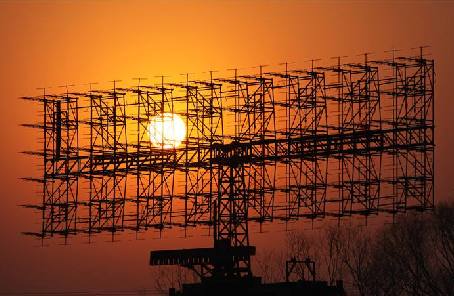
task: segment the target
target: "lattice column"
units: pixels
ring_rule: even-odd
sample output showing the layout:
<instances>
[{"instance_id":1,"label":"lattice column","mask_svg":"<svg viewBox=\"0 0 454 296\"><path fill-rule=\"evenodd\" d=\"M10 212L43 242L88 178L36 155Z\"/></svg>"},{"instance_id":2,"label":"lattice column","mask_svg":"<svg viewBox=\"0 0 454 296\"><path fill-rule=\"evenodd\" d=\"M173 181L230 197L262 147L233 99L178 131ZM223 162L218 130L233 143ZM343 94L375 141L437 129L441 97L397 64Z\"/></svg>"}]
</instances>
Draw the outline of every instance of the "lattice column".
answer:
<instances>
[{"instance_id":1,"label":"lattice column","mask_svg":"<svg viewBox=\"0 0 454 296\"><path fill-rule=\"evenodd\" d=\"M342 150L339 156L340 166L340 179L339 183L341 204L340 213L349 215L358 212L369 214L378 210L380 194L381 170L381 151L372 152L370 148L371 140L368 138L372 135L370 131L381 130L380 92L379 85L378 68L368 65L367 56L365 64L353 64L348 66L340 71L342 80L340 84L342 97L339 101L340 105L340 128L343 143Z\"/></svg>"},{"instance_id":2,"label":"lattice column","mask_svg":"<svg viewBox=\"0 0 454 296\"><path fill-rule=\"evenodd\" d=\"M218 145L222 143L223 139L222 97L221 84L213 82L212 77L211 80L206 82L199 81L188 83L184 86L186 90L185 100L186 106L187 130L187 140L185 150L186 155L185 196L185 223L192 225L199 223L203 223L208 224L212 222L213 216L213 196L216 196L217 190L217 167L210 161L214 156L214 145Z\"/></svg>"},{"instance_id":3,"label":"lattice column","mask_svg":"<svg viewBox=\"0 0 454 296\"><path fill-rule=\"evenodd\" d=\"M414 207L424 209L433 208L434 192L434 165L433 161L434 153L433 145L434 141L433 101L434 95L434 63L425 59L421 56L414 58L398 58L393 65L395 69L394 104L394 124L395 128L394 137L396 148L394 159L395 165L395 191L397 198L397 203L402 205L401 210Z\"/></svg>"},{"instance_id":4,"label":"lattice column","mask_svg":"<svg viewBox=\"0 0 454 296\"><path fill-rule=\"evenodd\" d=\"M286 177L287 219L296 219L300 216L305 216L313 218L324 215L325 209L327 182L327 158L318 153L318 137L322 138L327 136L327 108L325 92L325 73L312 71L295 71L291 74L287 74L283 77L285 81L285 102L281 101L280 106L285 108L286 124L283 134L289 141L287 147L287 156L282 158L286 168ZM295 151L311 150L310 155L300 155L295 159ZM300 144L304 141L304 148Z\"/></svg>"},{"instance_id":5,"label":"lattice column","mask_svg":"<svg viewBox=\"0 0 454 296\"><path fill-rule=\"evenodd\" d=\"M42 236L52 235L56 233L62 234L66 237L77 232L77 221L76 217L78 202L78 175L80 167L78 156L79 152L78 148L78 98L71 96L68 93L64 96L44 96L42 100L44 109L43 130L44 141L43 142L43 159L44 165L43 188L43 202L42 213L43 217L42 230Z\"/></svg>"},{"instance_id":6,"label":"lattice column","mask_svg":"<svg viewBox=\"0 0 454 296\"><path fill-rule=\"evenodd\" d=\"M90 138L89 173L90 185L89 208L89 233L107 230L113 233L118 230L122 229L124 225L124 209L126 198L126 190L128 167L127 140L126 121L127 117L126 110L126 102L125 93L117 90L114 83L114 90L106 92L90 92Z\"/></svg>"},{"instance_id":7,"label":"lattice column","mask_svg":"<svg viewBox=\"0 0 454 296\"><path fill-rule=\"evenodd\" d=\"M228 155L228 162L220 164L218 172L219 191L216 206L216 223L214 236L215 240L215 245L226 243L233 247L249 247L248 226L248 189L245 180L245 166L235 160L239 157L244 157L244 151L237 151L231 150L223 155L218 154L222 159ZM251 274L251 268L250 255L243 257L233 257L230 268L228 264L222 264L227 270L220 271L228 276L239 276Z\"/></svg>"},{"instance_id":8,"label":"lattice column","mask_svg":"<svg viewBox=\"0 0 454 296\"><path fill-rule=\"evenodd\" d=\"M173 88L165 87L163 81L160 86L152 87L140 87L137 93L138 97L137 112L138 145L136 151L136 175L137 194L136 201L137 228L146 230L149 226L161 229L172 223L173 204L175 184L175 173L178 154L175 149L164 147L164 140L161 145L156 147L150 142L149 125L152 119L161 116L162 123L167 113L174 114L175 110L173 94Z\"/></svg>"},{"instance_id":9,"label":"lattice column","mask_svg":"<svg viewBox=\"0 0 454 296\"><path fill-rule=\"evenodd\" d=\"M234 79L228 82L232 88L231 93L234 99L234 106L232 109L235 115L235 132L233 138L235 143L257 143L252 148L251 154L262 156L245 165L245 181L248 187L250 218L261 222L268 221L273 219L273 211L275 188L276 161L269 160L269 156L275 155L276 148L274 144L276 137L276 126L274 96L274 86L272 78L264 76L261 69L260 74L256 76L242 76L238 77L236 73Z\"/></svg>"}]
</instances>

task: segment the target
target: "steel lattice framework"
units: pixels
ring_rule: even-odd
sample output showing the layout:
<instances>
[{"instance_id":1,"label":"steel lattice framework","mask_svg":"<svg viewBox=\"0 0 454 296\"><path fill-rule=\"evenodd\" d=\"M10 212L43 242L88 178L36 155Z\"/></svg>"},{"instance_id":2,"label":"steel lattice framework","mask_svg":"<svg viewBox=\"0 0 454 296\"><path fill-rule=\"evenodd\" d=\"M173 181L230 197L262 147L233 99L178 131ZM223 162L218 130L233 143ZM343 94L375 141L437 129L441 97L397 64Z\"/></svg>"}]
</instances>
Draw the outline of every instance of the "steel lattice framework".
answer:
<instances>
[{"instance_id":1,"label":"steel lattice framework","mask_svg":"<svg viewBox=\"0 0 454 296\"><path fill-rule=\"evenodd\" d=\"M229 241L232 247L249 247L248 220L260 223L276 220L316 219L332 216L370 215L385 212L394 214L411 209L426 210L434 207L434 61L421 55L371 61L366 54L363 61L356 63L338 63L333 66L265 73L263 69L255 75L238 75L236 69L229 78L214 78L212 72L208 80L177 83L163 81L154 85L144 85L140 79L135 87L120 88L117 81L112 82L113 88L108 90L92 90L83 93L47 94L23 98L40 103L43 113L41 123L25 125L41 130L44 145L40 151L26 152L42 158L43 176L39 179L29 179L42 183L42 202L33 206L42 213L42 229L33 235L44 238L58 234L66 237L79 233L115 232L127 229L138 231L176 226L187 227L210 225L214 227L215 241ZM155 147L150 143L147 128L151 118L166 113L179 114L185 120L187 135L182 145L174 149ZM237 255L235 271L239 273L250 271L249 255Z\"/></svg>"}]
</instances>

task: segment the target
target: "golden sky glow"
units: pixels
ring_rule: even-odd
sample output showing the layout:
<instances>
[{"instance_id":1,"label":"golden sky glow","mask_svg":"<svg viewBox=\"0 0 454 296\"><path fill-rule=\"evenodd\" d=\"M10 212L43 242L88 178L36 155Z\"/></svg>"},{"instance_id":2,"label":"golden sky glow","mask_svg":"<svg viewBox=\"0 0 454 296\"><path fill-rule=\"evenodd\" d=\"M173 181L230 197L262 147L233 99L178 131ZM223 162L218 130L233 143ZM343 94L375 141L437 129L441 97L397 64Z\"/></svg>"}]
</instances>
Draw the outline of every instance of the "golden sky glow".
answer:
<instances>
[{"instance_id":1,"label":"golden sky glow","mask_svg":"<svg viewBox=\"0 0 454 296\"><path fill-rule=\"evenodd\" d=\"M190 248L211 245L211 237L196 235L191 238L165 230L161 240L137 240L127 237L125 243L111 244L99 239L96 244L90 245L75 241L71 246L39 247L40 243L21 235L37 222L31 210L18 207L34 198L39 201L41 187L21 181L20 177L35 176L41 171L41 160L23 156L17 152L40 148L43 143L36 138L36 130L22 128L18 124L34 122L41 118L35 107L16 98L42 94L42 86L50 93L60 93L66 90L63 86L75 84L69 91L87 91L91 82L94 89L106 89L112 86L110 81L119 79L121 88L137 85L136 77L147 78L146 83L153 83L158 75L166 75L165 81L184 81L188 72L190 79L206 79L208 70L215 70L214 77L232 75L232 68L238 67L240 74L252 70L244 68L267 64L266 70L286 62L292 67L308 65L310 59L324 59L317 63L326 65L336 63L331 57L349 55L355 59L363 52L372 52L371 59L393 48L402 50L406 55L412 47L431 45L429 50L436 61L436 200L452 199L454 195L454 184L452 180L454 138L451 129L454 124L453 110L454 44L452 33L454 26L454 2L396 1L203 1L117 1L0 1L0 137L2 141L0 157L0 195L2 199L0 230L3 242L0 246L1 269L0 274L0 294L28 291L70 290L81 291L99 288L121 289L151 286L147 254L152 249ZM260 234L251 229L251 239L257 247L281 245L286 233L282 232Z\"/></svg>"}]
</instances>

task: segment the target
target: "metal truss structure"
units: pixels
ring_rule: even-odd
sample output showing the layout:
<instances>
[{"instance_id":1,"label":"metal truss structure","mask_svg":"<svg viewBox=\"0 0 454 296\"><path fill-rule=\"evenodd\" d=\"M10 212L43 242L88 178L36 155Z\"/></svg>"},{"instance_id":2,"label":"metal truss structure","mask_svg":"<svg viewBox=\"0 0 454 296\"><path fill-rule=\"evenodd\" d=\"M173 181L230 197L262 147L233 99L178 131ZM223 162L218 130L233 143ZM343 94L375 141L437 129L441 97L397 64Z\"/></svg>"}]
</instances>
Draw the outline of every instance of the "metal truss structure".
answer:
<instances>
[{"instance_id":1,"label":"metal truss structure","mask_svg":"<svg viewBox=\"0 0 454 296\"><path fill-rule=\"evenodd\" d=\"M127 230L139 231L172 227L195 227L201 225L213 227L215 243L234 259L224 263L206 253L200 255L188 254L179 256L155 254L155 264L176 263L191 267L201 266L203 275L215 269L226 275L250 275L250 257L256 250L249 247L248 222L263 223L276 220L321 219L328 216L374 215L383 212L394 214L411 209L426 210L434 207L434 61L426 58L421 55L369 61L367 54L362 62L340 63L330 66L274 72L265 72L263 68L255 75L241 75L235 70L231 78L215 78L211 72L208 80L176 83L163 80L159 84L147 85L139 79L137 85L129 88L118 87L118 82L112 82L112 89L54 95L47 94L23 99L38 102L42 107L42 122L25 125L41 130L44 145L40 151L26 152L40 157L43 162L43 177L35 180L42 184L42 202L33 206L41 212L42 226L40 231L33 234L44 239L57 234L66 237L80 233L89 234ZM186 123L186 139L176 148L156 147L149 141L148 124L152 118L166 113L179 114Z\"/></svg>"}]
</instances>

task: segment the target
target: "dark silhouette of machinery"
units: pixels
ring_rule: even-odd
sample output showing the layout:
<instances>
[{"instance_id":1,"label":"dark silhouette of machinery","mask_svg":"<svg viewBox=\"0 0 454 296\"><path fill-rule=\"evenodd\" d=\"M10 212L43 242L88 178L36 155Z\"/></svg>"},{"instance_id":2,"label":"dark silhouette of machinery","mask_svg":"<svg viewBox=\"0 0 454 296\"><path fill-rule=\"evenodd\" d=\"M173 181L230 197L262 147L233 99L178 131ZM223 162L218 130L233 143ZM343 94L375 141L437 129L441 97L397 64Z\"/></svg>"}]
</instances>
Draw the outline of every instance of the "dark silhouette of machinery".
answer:
<instances>
[{"instance_id":1,"label":"dark silhouette of machinery","mask_svg":"<svg viewBox=\"0 0 454 296\"><path fill-rule=\"evenodd\" d=\"M255 247L249 246L241 246L233 247L227 239L215 240L213 248L203 248L175 250L151 251L150 265L177 265L189 268L198 274L200 283L183 284L182 290L177 292L174 288L170 288L169 295L277 295L317 295L336 296L345 294L342 281L337 281L335 286L331 286L327 282L316 280L315 271L315 262L307 258L301 261L294 258L286 262L286 282L263 284L260 277L253 276L249 266L241 267L240 263L248 263L255 252ZM308 278L304 276L296 281L289 280L291 275L297 265L303 266L307 272Z\"/></svg>"},{"instance_id":2,"label":"dark silhouette of machinery","mask_svg":"<svg viewBox=\"0 0 454 296\"><path fill-rule=\"evenodd\" d=\"M257 75L239 75L235 69L230 77L213 77L212 71L208 80L190 80L188 74L185 82L164 82L164 76L158 84L144 84L144 79L137 79L137 85L129 88L118 87L119 81L114 81L111 90L93 90L60 94L48 94L45 89L41 96L24 98L42 104L43 122L24 125L42 130L42 149L28 153L42 158L43 178L26 178L42 184L42 200L27 206L40 210L42 223L40 231L26 233L45 239L58 234L65 238L81 233L91 235L102 232L117 233L126 230L139 232L152 229L162 231L168 227L205 227L213 229L213 248L151 252L151 265L180 265L190 268L199 274L202 283L183 286L183 295L233 294L290 295L310 290L315 295L340 295L342 288L307 279L291 283L264 284L251 273L251 259L256 249L249 244L248 222L261 224L278 220L288 222L300 219L322 219L329 217L371 216L382 212L394 215L411 209L431 210L434 204L434 61L425 57L421 48L419 55L372 60L366 54L362 62L342 63L340 57L334 66L313 66L298 70L267 71L261 66ZM179 147L156 147L149 139L150 120L168 113L181 115L186 125L186 138ZM296 259L288 263L290 267L297 263Z\"/></svg>"}]
</instances>

